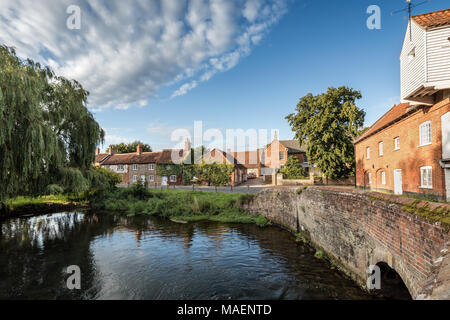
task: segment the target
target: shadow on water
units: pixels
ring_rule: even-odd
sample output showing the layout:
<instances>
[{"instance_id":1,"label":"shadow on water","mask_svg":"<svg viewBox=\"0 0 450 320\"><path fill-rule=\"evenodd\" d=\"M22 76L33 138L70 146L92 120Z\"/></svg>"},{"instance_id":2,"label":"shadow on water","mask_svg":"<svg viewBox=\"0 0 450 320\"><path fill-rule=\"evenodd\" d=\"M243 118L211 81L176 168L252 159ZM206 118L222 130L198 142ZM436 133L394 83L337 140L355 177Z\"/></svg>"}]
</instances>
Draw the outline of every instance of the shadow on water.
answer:
<instances>
[{"instance_id":1,"label":"shadow on water","mask_svg":"<svg viewBox=\"0 0 450 320\"><path fill-rule=\"evenodd\" d=\"M9 219L1 223L0 250L0 299L374 299L323 260L316 259L312 249L302 244L297 244L290 233L275 227L262 229L254 225L241 225L204 222L192 224L177 224L165 219L153 217L123 217L111 214L80 213L72 212L37 217ZM65 271L69 265L78 265L81 270L81 290L69 290L65 283L69 276Z\"/></svg>"}]
</instances>

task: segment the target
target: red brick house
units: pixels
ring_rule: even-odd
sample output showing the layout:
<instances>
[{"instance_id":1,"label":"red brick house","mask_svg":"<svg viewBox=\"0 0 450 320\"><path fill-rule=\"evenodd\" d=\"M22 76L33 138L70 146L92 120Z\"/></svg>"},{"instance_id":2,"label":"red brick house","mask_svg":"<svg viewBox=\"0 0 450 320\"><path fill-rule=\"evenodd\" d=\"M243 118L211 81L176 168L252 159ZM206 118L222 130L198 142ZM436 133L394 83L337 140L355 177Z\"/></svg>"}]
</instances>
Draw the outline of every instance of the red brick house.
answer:
<instances>
[{"instance_id":1,"label":"red brick house","mask_svg":"<svg viewBox=\"0 0 450 320\"><path fill-rule=\"evenodd\" d=\"M450 9L413 17L406 34L401 56L401 82L403 103L395 106L370 127L366 132L355 141L356 166L356 183L358 187L403 194L430 195L436 198L450 200L450 31Z\"/></svg>"},{"instance_id":2,"label":"red brick house","mask_svg":"<svg viewBox=\"0 0 450 320\"><path fill-rule=\"evenodd\" d=\"M205 155L204 154L203 160L207 163L216 163L223 164L234 165L234 170L231 175L230 180L231 185L235 186L247 181L247 168L235 158L234 154L229 150L226 152L216 148L212 150Z\"/></svg>"}]
</instances>

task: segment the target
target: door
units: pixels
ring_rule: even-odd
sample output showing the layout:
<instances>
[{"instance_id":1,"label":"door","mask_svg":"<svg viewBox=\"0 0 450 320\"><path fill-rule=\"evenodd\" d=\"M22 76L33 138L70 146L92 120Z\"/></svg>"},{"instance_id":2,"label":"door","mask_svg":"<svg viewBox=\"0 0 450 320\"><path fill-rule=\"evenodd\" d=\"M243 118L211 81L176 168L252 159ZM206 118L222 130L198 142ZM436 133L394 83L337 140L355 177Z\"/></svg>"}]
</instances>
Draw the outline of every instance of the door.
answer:
<instances>
[{"instance_id":1,"label":"door","mask_svg":"<svg viewBox=\"0 0 450 320\"><path fill-rule=\"evenodd\" d=\"M401 169L398 169L394 170L394 193L399 195L403 194L402 183L402 171Z\"/></svg>"},{"instance_id":2,"label":"door","mask_svg":"<svg viewBox=\"0 0 450 320\"><path fill-rule=\"evenodd\" d=\"M169 177L166 176L162 177L162 184L163 186L167 186L168 184L168 178Z\"/></svg>"}]
</instances>

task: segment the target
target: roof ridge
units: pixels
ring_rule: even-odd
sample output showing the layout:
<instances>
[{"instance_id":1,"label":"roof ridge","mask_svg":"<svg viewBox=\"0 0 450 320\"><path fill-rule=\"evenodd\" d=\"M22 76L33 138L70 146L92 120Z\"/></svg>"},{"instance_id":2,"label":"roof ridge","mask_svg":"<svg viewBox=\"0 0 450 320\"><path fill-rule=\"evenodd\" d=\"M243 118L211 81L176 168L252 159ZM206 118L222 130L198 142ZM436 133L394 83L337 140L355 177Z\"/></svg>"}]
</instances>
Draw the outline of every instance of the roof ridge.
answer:
<instances>
[{"instance_id":1,"label":"roof ridge","mask_svg":"<svg viewBox=\"0 0 450 320\"><path fill-rule=\"evenodd\" d=\"M439 11L434 11L426 13L424 13L412 16L412 18L418 17L422 16L427 15L438 13L440 13L446 11L450 11L450 8L446 8L448 9L437 10Z\"/></svg>"}]
</instances>

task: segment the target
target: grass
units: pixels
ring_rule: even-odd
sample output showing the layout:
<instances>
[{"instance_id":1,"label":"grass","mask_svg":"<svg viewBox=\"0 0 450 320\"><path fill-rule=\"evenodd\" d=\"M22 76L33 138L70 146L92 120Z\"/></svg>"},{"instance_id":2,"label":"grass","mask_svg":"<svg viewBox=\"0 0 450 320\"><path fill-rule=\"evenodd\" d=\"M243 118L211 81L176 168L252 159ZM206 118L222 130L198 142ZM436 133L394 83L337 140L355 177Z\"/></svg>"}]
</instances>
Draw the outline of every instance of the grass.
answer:
<instances>
[{"instance_id":1,"label":"grass","mask_svg":"<svg viewBox=\"0 0 450 320\"><path fill-rule=\"evenodd\" d=\"M239 194L215 193L197 191L175 190L141 189L137 187L119 189L104 198L90 204L95 209L119 212L130 216L143 215L154 215L178 220L192 222L207 220L228 223L254 223L261 227L266 226L271 224L264 216L251 215L247 212L241 209L242 205L251 201L254 197L253 195Z\"/></svg>"},{"instance_id":2,"label":"grass","mask_svg":"<svg viewBox=\"0 0 450 320\"><path fill-rule=\"evenodd\" d=\"M49 204L62 204L77 203L79 202L78 197L71 195L66 195L61 194L57 195L52 195L36 197L27 197L21 196L11 199L7 200L5 204L9 211L13 211L19 209L23 207L36 206Z\"/></svg>"}]
</instances>

